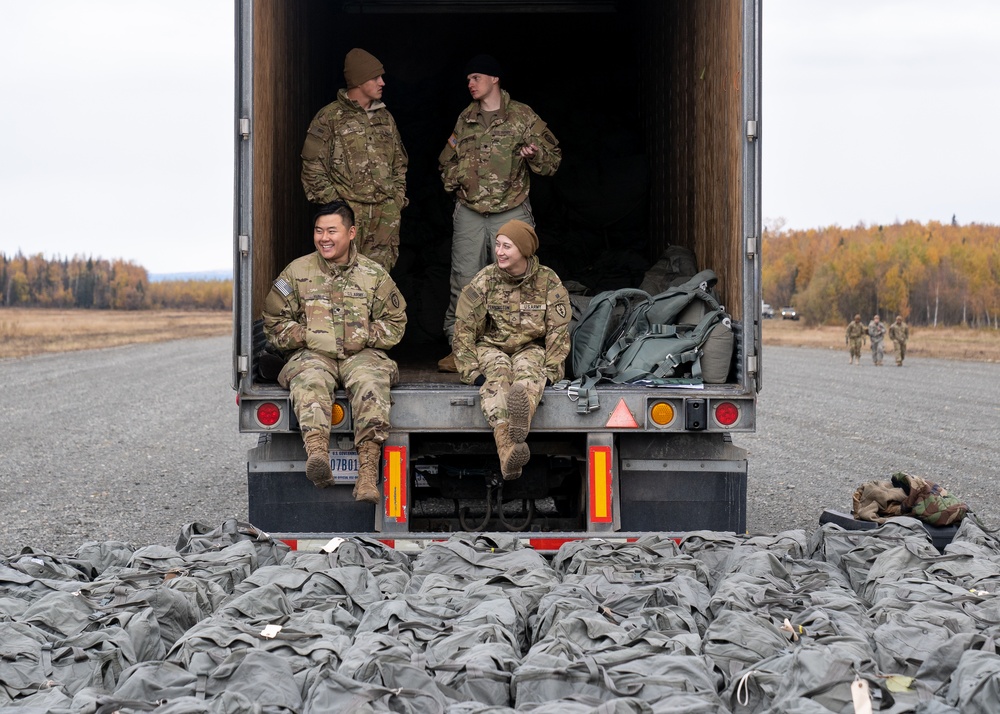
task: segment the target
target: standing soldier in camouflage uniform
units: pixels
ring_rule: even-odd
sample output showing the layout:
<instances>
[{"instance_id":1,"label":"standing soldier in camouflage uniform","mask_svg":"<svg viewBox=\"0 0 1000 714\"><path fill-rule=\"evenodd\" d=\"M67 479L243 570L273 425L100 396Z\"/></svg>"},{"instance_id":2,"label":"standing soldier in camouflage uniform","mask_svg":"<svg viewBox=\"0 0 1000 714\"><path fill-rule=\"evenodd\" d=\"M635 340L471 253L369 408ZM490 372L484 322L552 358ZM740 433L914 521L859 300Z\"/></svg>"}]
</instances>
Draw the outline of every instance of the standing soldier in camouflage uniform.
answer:
<instances>
[{"instance_id":1,"label":"standing soldier in camouflage uniform","mask_svg":"<svg viewBox=\"0 0 1000 714\"><path fill-rule=\"evenodd\" d=\"M908 326L903 320L902 316L897 316L893 324L889 327L888 334L894 345L895 359L897 366L902 366L906 353L906 347L909 334Z\"/></svg>"},{"instance_id":2,"label":"standing soldier in camouflage uniform","mask_svg":"<svg viewBox=\"0 0 1000 714\"><path fill-rule=\"evenodd\" d=\"M866 327L861 323L861 318L860 314L856 314L853 321L849 323L847 327L845 341L849 345L850 359L849 364L854 364L856 358L858 366L860 363L861 349L863 345L867 331Z\"/></svg>"},{"instance_id":3,"label":"standing soldier in camouflage uniform","mask_svg":"<svg viewBox=\"0 0 1000 714\"><path fill-rule=\"evenodd\" d=\"M359 254L354 242L356 231L352 210L341 200L320 208L314 223L315 252L291 262L278 277L266 299L263 313L265 334L272 345L285 354L292 353L279 376L279 383L289 389L307 453L306 475L318 488L334 484L329 458L329 445L334 391L341 385L349 395L354 419L355 443L359 457L359 475L353 492L356 501L379 502L378 476L380 445L389 435L390 385L399 380L396 364L383 352L397 344L403 335L406 323L405 302L387 271L379 264Z\"/></svg>"},{"instance_id":4,"label":"standing soldier in camouflage uniform","mask_svg":"<svg viewBox=\"0 0 1000 714\"><path fill-rule=\"evenodd\" d=\"M464 383L479 386L482 411L494 434L504 480L516 479L531 456L525 439L545 385L559 381L564 376L564 363L570 348L569 328L571 309L567 291L554 271L540 264L535 254L539 240L532 227L520 220L512 220L500 228L495 239L496 262L481 270L463 290L458 302L453 346L458 370Z\"/></svg>"},{"instance_id":5,"label":"standing soldier in camouflage uniform","mask_svg":"<svg viewBox=\"0 0 1000 714\"><path fill-rule=\"evenodd\" d=\"M463 111L438 160L445 190L455 195L450 285L451 297L444 323L444 332L451 343L453 336L457 301L462 290L477 273L490 262L494 238L499 227L516 218L534 227L529 198L530 172L546 176L554 175L561 161L561 150L556 139L545 123L527 105L511 100L509 94L500 88L501 68L496 59L485 54L471 59L466 68L469 91L474 101ZM454 352L438 362L442 371L456 371Z\"/></svg>"},{"instance_id":6,"label":"standing soldier in camouflage uniform","mask_svg":"<svg viewBox=\"0 0 1000 714\"><path fill-rule=\"evenodd\" d=\"M310 124L301 155L303 161L301 177L306 196L312 202L323 205L338 199L347 202L355 213L358 236L358 250L390 271L398 259L401 211L407 204L405 193L408 158L393 118L381 100L384 84L382 64L368 52L355 48L346 55L344 69L347 88L338 91L337 100L321 109Z\"/></svg>"},{"instance_id":7,"label":"standing soldier in camouflage uniform","mask_svg":"<svg viewBox=\"0 0 1000 714\"><path fill-rule=\"evenodd\" d=\"M876 314L873 318L868 327L868 333L871 344L871 348L873 361L876 366L882 366L884 355L884 338L886 333L886 329L884 324L880 322L880 316Z\"/></svg>"}]
</instances>

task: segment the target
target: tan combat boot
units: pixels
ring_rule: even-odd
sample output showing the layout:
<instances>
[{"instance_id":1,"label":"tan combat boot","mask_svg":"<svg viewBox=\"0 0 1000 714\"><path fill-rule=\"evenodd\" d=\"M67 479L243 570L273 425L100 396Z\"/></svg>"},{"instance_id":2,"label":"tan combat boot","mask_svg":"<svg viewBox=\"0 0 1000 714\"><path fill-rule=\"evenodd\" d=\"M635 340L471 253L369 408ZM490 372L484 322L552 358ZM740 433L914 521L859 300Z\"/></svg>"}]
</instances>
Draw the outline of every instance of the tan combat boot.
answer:
<instances>
[{"instance_id":1,"label":"tan combat boot","mask_svg":"<svg viewBox=\"0 0 1000 714\"><path fill-rule=\"evenodd\" d=\"M505 421L495 426L494 433L502 473L504 480L513 480L520 477L522 468L530 459L530 452L528 446L524 443L514 443L510 437L509 426Z\"/></svg>"},{"instance_id":2,"label":"tan combat boot","mask_svg":"<svg viewBox=\"0 0 1000 714\"><path fill-rule=\"evenodd\" d=\"M321 430L310 430L303 435L304 442L307 455L306 468L306 476L320 489L334 484L334 480L330 465L329 454L329 435Z\"/></svg>"},{"instance_id":3,"label":"tan combat boot","mask_svg":"<svg viewBox=\"0 0 1000 714\"><path fill-rule=\"evenodd\" d=\"M358 476L352 494L356 501L377 504L381 498L378 486L378 479L381 451L381 444L371 441L357 444L359 460Z\"/></svg>"},{"instance_id":4,"label":"tan combat boot","mask_svg":"<svg viewBox=\"0 0 1000 714\"><path fill-rule=\"evenodd\" d=\"M529 432L531 420L535 410L532 402L523 383L515 382L511 386L508 392L507 403L509 422L509 435L514 444L524 443Z\"/></svg>"}]
</instances>

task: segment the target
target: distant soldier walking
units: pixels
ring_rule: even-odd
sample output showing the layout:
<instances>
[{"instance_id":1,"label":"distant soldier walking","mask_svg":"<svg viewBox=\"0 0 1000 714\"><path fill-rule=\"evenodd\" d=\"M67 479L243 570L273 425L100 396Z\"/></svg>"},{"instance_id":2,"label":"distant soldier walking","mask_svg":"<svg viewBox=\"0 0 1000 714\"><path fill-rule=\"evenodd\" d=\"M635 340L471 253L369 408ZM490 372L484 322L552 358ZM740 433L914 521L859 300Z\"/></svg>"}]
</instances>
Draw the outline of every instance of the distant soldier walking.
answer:
<instances>
[{"instance_id":1,"label":"distant soldier walking","mask_svg":"<svg viewBox=\"0 0 1000 714\"><path fill-rule=\"evenodd\" d=\"M889 327L888 334L894 345L895 358L897 366L902 366L906 353L906 349L909 332L908 326L903 320L902 316L897 315L893 324Z\"/></svg>"},{"instance_id":2,"label":"distant soldier walking","mask_svg":"<svg viewBox=\"0 0 1000 714\"><path fill-rule=\"evenodd\" d=\"M345 56L344 71L347 88L339 91L336 100L319 111L310 124L302 150L302 183L307 199L322 205L338 199L349 204L355 215L359 252L390 271L398 259L401 210L408 204L405 195L408 158L394 120L382 100L384 68L380 61L363 49L354 48Z\"/></svg>"},{"instance_id":3,"label":"distant soldier walking","mask_svg":"<svg viewBox=\"0 0 1000 714\"><path fill-rule=\"evenodd\" d=\"M860 365L861 349L867 335L867 330L861 321L861 314L856 314L852 322L848 324L846 332L845 342L849 347L850 360L848 364L855 364Z\"/></svg>"},{"instance_id":4,"label":"distant soldier walking","mask_svg":"<svg viewBox=\"0 0 1000 714\"><path fill-rule=\"evenodd\" d=\"M876 314L873 318L868 327L868 334L871 344L872 357L875 366L882 366L884 355L884 338L886 334L886 328L884 324L880 322L880 316Z\"/></svg>"},{"instance_id":5,"label":"distant soldier walking","mask_svg":"<svg viewBox=\"0 0 1000 714\"><path fill-rule=\"evenodd\" d=\"M343 386L351 402L359 469L353 495L357 501L379 502L378 475L381 446L389 434L390 386L399 379L396 364L383 351L396 345L403 336L406 323L405 302L387 271L379 264L359 254L354 242L356 232L350 207L341 200L320 208L314 220L314 243L317 250L290 263L274 282L263 309L264 331L270 343L289 358L278 377L279 383L290 390L291 401L301 430L307 456L306 475L319 488L335 484L328 456L334 391Z\"/></svg>"}]
</instances>

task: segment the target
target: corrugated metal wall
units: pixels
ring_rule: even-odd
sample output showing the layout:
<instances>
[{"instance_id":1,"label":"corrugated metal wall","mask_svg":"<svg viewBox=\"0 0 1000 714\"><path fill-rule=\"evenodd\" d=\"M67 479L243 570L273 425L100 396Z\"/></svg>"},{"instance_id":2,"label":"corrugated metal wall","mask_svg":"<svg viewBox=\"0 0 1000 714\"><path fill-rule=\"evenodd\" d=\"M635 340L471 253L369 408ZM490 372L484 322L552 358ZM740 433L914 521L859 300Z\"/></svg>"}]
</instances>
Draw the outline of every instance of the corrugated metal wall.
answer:
<instances>
[{"instance_id":1,"label":"corrugated metal wall","mask_svg":"<svg viewBox=\"0 0 1000 714\"><path fill-rule=\"evenodd\" d=\"M258 315L275 276L292 260L306 253L311 247L310 235L300 216L304 202L300 180L300 153L309 119L308 90L309 31L307 14L302 6L311 4L306 0L256 0L254 7L254 111L252 119L254 158L253 184L254 204L253 227L253 256L255 263L253 279L253 314Z\"/></svg>"},{"instance_id":2,"label":"corrugated metal wall","mask_svg":"<svg viewBox=\"0 0 1000 714\"><path fill-rule=\"evenodd\" d=\"M742 103L741 66L742 50L742 4L734 1L712 0L705 2L646 2L642 36L643 72L643 123L651 158L652 194L649 225L665 244L681 245L695 251L700 268L713 268L720 277L719 291L734 317L741 318L742 240Z\"/></svg>"}]
</instances>

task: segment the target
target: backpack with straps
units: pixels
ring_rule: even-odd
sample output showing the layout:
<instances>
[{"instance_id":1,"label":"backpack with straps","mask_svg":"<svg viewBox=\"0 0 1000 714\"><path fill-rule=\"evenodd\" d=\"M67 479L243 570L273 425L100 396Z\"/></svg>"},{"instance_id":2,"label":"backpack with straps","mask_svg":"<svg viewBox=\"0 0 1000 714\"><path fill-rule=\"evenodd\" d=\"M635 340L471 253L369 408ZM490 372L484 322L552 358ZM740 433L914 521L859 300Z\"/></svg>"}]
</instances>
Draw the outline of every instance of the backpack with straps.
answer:
<instances>
[{"instance_id":1,"label":"backpack with straps","mask_svg":"<svg viewBox=\"0 0 1000 714\"><path fill-rule=\"evenodd\" d=\"M572 370L577 380L560 382L556 387L566 389L569 397L578 401L577 412L588 413L600 407L595 387L600 382L640 384L651 386L667 386L675 384L723 383L728 376L731 364L734 340L731 320L712 292L718 278L712 270L704 270L682 284L654 296L635 290L619 290L600 294L594 298L573 334ZM710 343L711 353L703 364L706 348Z\"/></svg>"}]
</instances>

